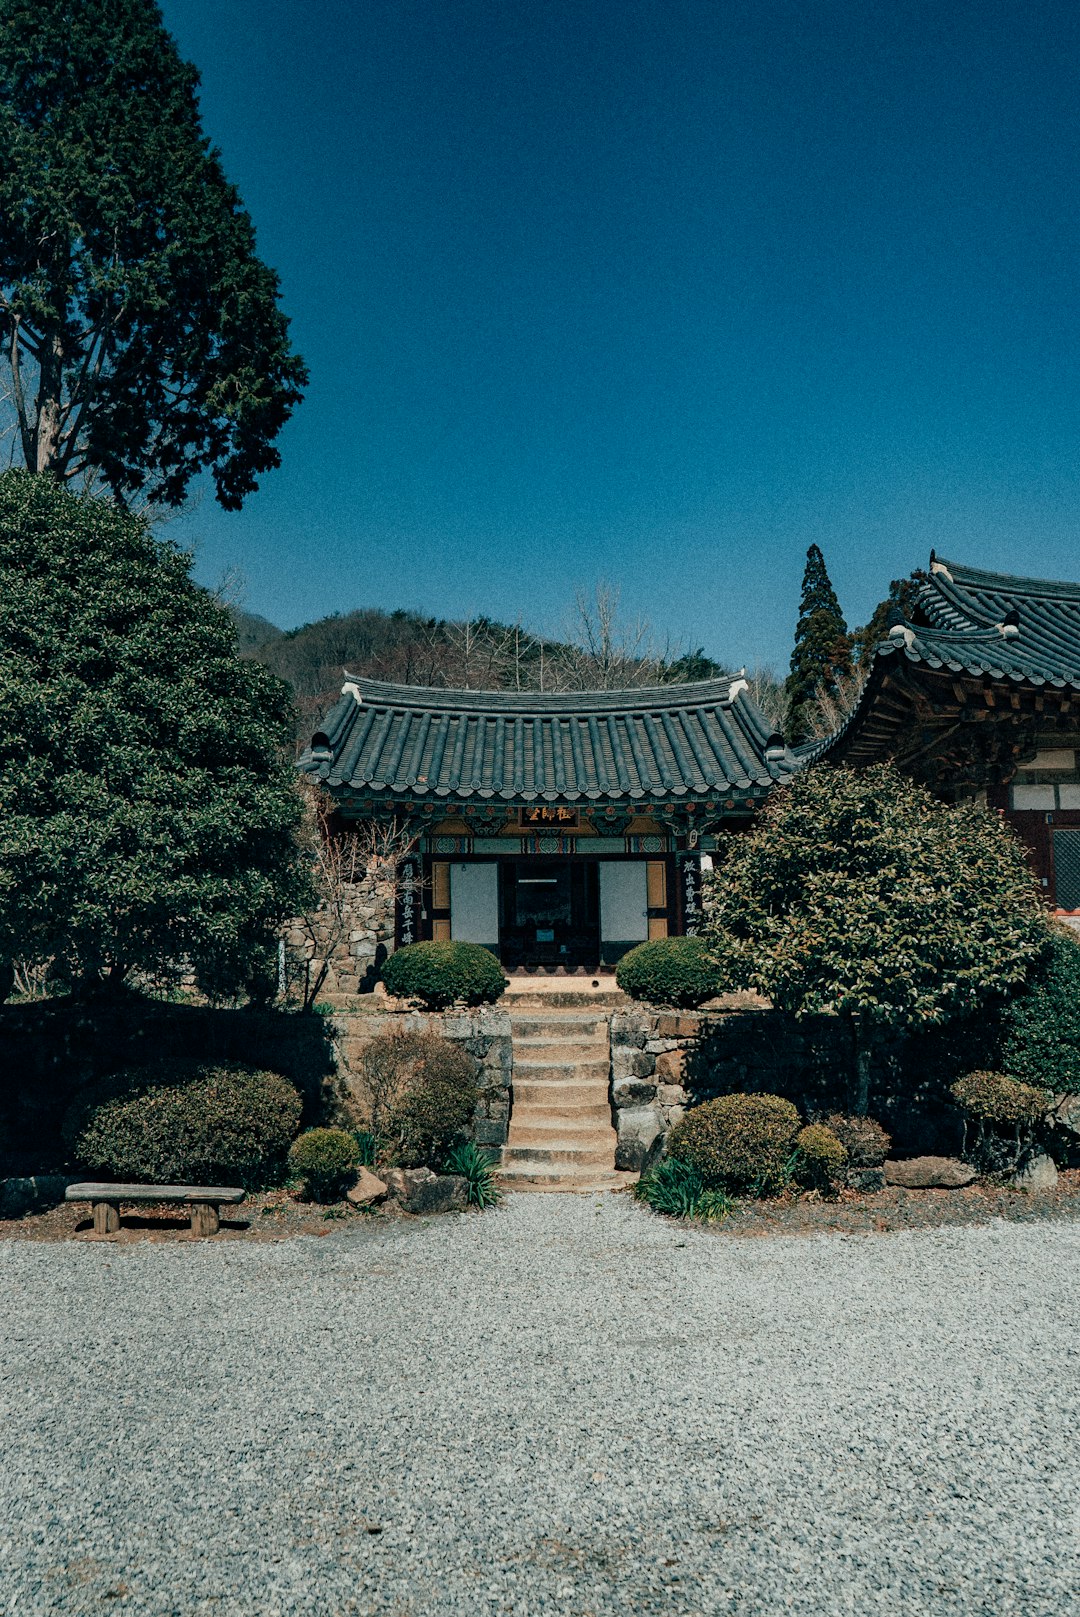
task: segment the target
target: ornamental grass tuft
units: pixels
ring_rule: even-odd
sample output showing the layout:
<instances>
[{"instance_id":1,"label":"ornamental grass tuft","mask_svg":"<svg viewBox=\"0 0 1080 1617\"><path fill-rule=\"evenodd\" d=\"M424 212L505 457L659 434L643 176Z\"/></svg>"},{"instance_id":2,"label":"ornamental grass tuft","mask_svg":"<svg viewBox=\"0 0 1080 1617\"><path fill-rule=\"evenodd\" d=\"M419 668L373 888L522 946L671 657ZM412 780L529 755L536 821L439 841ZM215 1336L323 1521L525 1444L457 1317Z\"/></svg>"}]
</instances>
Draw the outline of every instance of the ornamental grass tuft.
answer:
<instances>
[{"instance_id":1,"label":"ornamental grass tuft","mask_svg":"<svg viewBox=\"0 0 1080 1617\"><path fill-rule=\"evenodd\" d=\"M462 1142L451 1151L445 1161L445 1172L465 1178L468 1204L482 1209L494 1206L502 1199L503 1192L496 1179L499 1160L497 1155L482 1148L471 1142Z\"/></svg>"},{"instance_id":2,"label":"ornamental grass tuft","mask_svg":"<svg viewBox=\"0 0 1080 1617\"><path fill-rule=\"evenodd\" d=\"M643 1175L634 1188L634 1196L658 1213L673 1218L715 1222L727 1216L734 1204L724 1192L718 1189L706 1189L698 1170L691 1162L667 1156Z\"/></svg>"}]
</instances>

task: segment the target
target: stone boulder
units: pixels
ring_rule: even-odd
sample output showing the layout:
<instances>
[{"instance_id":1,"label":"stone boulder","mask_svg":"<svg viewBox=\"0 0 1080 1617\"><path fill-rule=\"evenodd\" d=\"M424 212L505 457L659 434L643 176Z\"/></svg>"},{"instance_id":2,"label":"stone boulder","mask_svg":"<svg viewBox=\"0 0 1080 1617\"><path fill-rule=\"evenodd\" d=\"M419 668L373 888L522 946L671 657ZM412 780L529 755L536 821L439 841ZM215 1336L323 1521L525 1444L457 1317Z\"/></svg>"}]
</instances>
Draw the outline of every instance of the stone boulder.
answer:
<instances>
[{"instance_id":1,"label":"stone boulder","mask_svg":"<svg viewBox=\"0 0 1080 1617\"><path fill-rule=\"evenodd\" d=\"M620 1108L616 1113L617 1140L615 1159L615 1168L620 1170L641 1171L647 1166L654 1146L664 1132L663 1119L657 1110L649 1106Z\"/></svg>"},{"instance_id":2,"label":"stone boulder","mask_svg":"<svg viewBox=\"0 0 1080 1617\"><path fill-rule=\"evenodd\" d=\"M1036 1153L1012 1179L1011 1184L1016 1188L1031 1192L1050 1191L1056 1189L1058 1177L1057 1169L1052 1159L1045 1153Z\"/></svg>"},{"instance_id":3,"label":"stone boulder","mask_svg":"<svg viewBox=\"0 0 1080 1617\"><path fill-rule=\"evenodd\" d=\"M388 1190L403 1210L412 1214L421 1215L464 1211L467 1206L467 1183L464 1177L456 1175L438 1175L426 1168L387 1170L386 1177Z\"/></svg>"},{"instance_id":4,"label":"stone boulder","mask_svg":"<svg viewBox=\"0 0 1080 1617\"><path fill-rule=\"evenodd\" d=\"M347 1191L347 1200L358 1207L371 1205L385 1198L388 1193L388 1185L361 1165L357 1170L357 1182Z\"/></svg>"},{"instance_id":5,"label":"stone boulder","mask_svg":"<svg viewBox=\"0 0 1080 1617\"><path fill-rule=\"evenodd\" d=\"M939 1156L922 1156L904 1160L888 1160L884 1165L885 1183L906 1188L926 1188L959 1189L971 1183L979 1176L974 1168L958 1159Z\"/></svg>"}]
</instances>

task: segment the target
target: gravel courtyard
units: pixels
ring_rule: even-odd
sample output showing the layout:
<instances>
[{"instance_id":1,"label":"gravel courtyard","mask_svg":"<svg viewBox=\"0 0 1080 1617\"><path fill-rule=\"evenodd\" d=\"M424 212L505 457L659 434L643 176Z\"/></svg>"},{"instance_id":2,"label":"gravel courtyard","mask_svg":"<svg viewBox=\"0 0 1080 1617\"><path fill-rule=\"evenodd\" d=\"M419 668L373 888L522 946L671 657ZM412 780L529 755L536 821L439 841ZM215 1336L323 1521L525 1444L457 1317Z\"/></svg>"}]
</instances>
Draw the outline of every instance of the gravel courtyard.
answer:
<instances>
[{"instance_id":1,"label":"gravel courtyard","mask_svg":"<svg viewBox=\"0 0 1080 1617\"><path fill-rule=\"evenodd\" d=\"M1080 1224L1045 1222L879 1235L742 1240L670 1226L619 1197L518 1196L497 1213L412 1223L359 1220L327 1237L265 1243L0 1243L0 1613L250 1614L571 1614L1001 1614L1064 1617L1080 1608Z\"/></svg>"}]
</instances>

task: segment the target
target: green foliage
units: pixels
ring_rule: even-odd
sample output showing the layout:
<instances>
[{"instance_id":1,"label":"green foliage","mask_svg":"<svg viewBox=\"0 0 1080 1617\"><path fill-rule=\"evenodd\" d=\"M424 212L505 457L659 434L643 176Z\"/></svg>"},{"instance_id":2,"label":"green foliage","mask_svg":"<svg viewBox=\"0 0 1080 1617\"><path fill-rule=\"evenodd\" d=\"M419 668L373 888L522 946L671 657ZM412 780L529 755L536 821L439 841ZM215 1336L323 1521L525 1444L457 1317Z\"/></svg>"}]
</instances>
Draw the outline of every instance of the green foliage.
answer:
<instances>
[{"instance_id":1,"label":"green foliage","mask_svg":"<svg viewBox=\"0 0 1080 1617\"><path fill-rule=\"evenodd\" d=\"M917 569L912 575L890 583L888 595L879 603L867 624L855 631L852 637L852 651L854 662L860 669L868 666L877 646L888 637L890 615L894 607L898 607L908 621L918 621L917 592L929 575Z\"/></svg>"},{"instance_id":2,"label":"green foliage","mask_svg":"<svg viewBox=\"0 0 1080 1617\"><path fill-rule=\"evenodd\" d=\"M1051 1102L1051 1095L1047 1090L1021 1082L1000 1073L978 1071L967 1075L951 1085L951 1093L961 1107L973 1117L992 1123L1011 1127L1035 1125L1043 1118Z\"/></svg>"},{"instance_id":3,"label":"green foliage","mask_svg":"<svg viewBox=\"0 0 1080 1617\"><path fill-rule=\"evenodd\" d=\"M406 946L394 952L383 967L383 979L389 993L399 998L418 1001L428 1009L441 1009L456 1003L474 1005L497 1000L507 985L501 966L491 951L480 945L454 941L440 942L429 941Z\"/></svg>"},{"instance_id":4,"label":"green foliage","mask_svg":"<svg viewBox=\"0 0 1080 1617\"><path fill-rule=\"evenodd\" d=\"M406 1166L428 1166L437 1170L450 1151L468 1134L479 1097L475 1061L459 1044L429 1033L391 1032L377 1036L363 1049L358 1076L368 1096L372 1127L385 1154Z\"/></svg>"},{"instance_id":5,"label":"green foliage","mask_svg":"<svg viewBox=\"0 0 1080 1617\"><path fill-rule=\"evenodd\" d=\"M351 1132L356 1148L358 1165L370 1168L374 1166L378 1160L381 1148L379 1138L373 1131L365 1129L356 1129Z\"/></svg>"},{"instance_id":6,"label":"green foliage","mask_svg":"<svg viewBox=\"0 0 1080 1617\"><path fill-rule=\"evenodd\" d=\"M692 1109L668 1136L669 1157L690 1163L698 1171L705 1187L759 1195L781 1191L788 1182L795 1138L801 1122L794 1104L776 1095L739 1093L712 1100Z\"/></svg>"},{"instance_id":7,"label":"green foliage","mask_svg":"<svg viewBox=\"0 0 1080 1617\"><path fill-rule=\"evenodd\" d=\"M674 1218L714 1222L727 1216L734 1204L722 1190L705 1188L701 1175L692 1162L668 1156L664 1158L641 1176L634 1188L634 1196L658 1213Z\"/></svg>"},{"instance_id":8,"label":"green foliage","mask_svg":"<svg viewBox=\"0 0 1080 1617\"><path fill-rule=\"evenodd\" d=\"M870 1117L835 1113L826 1118L827 1127L840 1142L847 1154L849 1165L854 1168L873 1168L881 1166L887 1159L891 1143L890 1135L878 1121Z\"/></svg>"},{"instance_id":9,"label":"green foliage","mask_svg":"<svg viewBox=\"0 0 1080 1617\"><path fill-rule=\"evenodd\" d=\"M750 833L726 840L723 864L706 882L707 935L736 951L743 980L795 1017L827 1015L843 1018L851 1029L859 1059L856 1111L866 1110L870 1056L879 1041L981 1011L989 1001L1019 984L1047 944L1047 925L1031 872L1020 846L1000 817L975 806L947 807L887 764L858 773L826 766L809 769L773 795Z\"/></svg>"},{"instance_id":10,"label":"green foliage","mask_svg":"<svg viewBox=\"0 0 1080 1617\"><path fill-rule=\"evenodd\" d=\"M312 1128L299 1135L289 1148L288 1159L290 1169L302 1182L302 1197L324 1203L339 1200L354 1176L359 1156L356 1139L348 1132L335 1128Z\"/></svg>"},{"instance_id":11,"label":"green foliage","mask_svg":"<svg viewBox=\"0 0 1080 1617\"><path fill-rule=\"evenodd\" d=\"M633 998L650 1004L683 1007L698 1006L721 991L726 985L722 980L722 971L706 943L699 937L670 937L647 941L628 951L616 966L616 980L619 988Z\"/></svg>"},{"instance_id":12,"label":"green foliage","mask_svg":"<svg viewBox=\"0 0 1080 1617\"><path fill-rule=\"evenodd\" d=\"M468 1203L482 1209L496 1205L502 1198L502 1191L496 1180L499 1159L497 1155L487 1151L470 1141L464 1141L453 1148L446 1159L444 1172L466 1178Z\"/></svg>"},{"instance_id":13,"label":"green foliage","mask_svg":"<svg viewBox=\"0 0 1080 1617\"><path fill-rule=\"evenodd\" d=\"M298 1091L282 1076L241 1066L178 1061L120 1071L88 1091L68 1112L63 1131L77 1161L87 1170L117 1181L158 1183L179 1182L204 1184L236 1181L249 1187L265 1183L280 1167L300 1120L302 1105Z\"/></svg>"},{"instance_id":14,"label":"green foliage","mask_svg":"<svg viewBox=\"0 0 1080 1617\"><path fill-rule=\"evenodd\" d=\"M816 1122L805 1127L795 1136L795 1172L798 1179L809 1188L828 1193L834 1191L840 1180L848 1159L847 1150L830 1127Z\"/></svg>"},{"instance_id":15,"label":"green foliage","mask_svg":"<svg viewBox=\"0 0 1080 1617\"><path fill-rule=\"evenodd\" d=\"M787 740L794 745L812 733L806 712L819 690L835 696L839 680L851 671L851 644L843 614L828 575L821 549L815 544L808 548L790 673L785 686L788 705Z\"/></svg>"},{"instance_id":16,"label":"green foliage","mask_svg":"<svg viewBox=\"0 0 1080 1617\"><path fill-rule=\"evenodd\" d=\"M310 884L295 841L302 809L285 754L291 731L287 691L258 665L238 658L230 615L190 578L190 558L153 538L146 524L108 502L72 496L51 479L13 472L0 476L0 956L53 962L73 979L122 981L133 969L165 981L190 960L203 984L222 997L237 992L270 956L280 920L305 906Z\"/></svg>"},{"instance_id":17,"label":"green foliage","mask_svg":"<svg viewBox=\"0 0 1080 1617\"><path fill-rule=\"evenodd\" d=\"M235 510L280 458L273 441L300 399L307 371L289 345L276 274L256 256L254 227L199 124L197 71L183 60L150 0L0 0L0 332L17 443L28 469L67 478L94 471L121 501L146 488L160 504L178 505L194 473L209 470L221 505Z\"/></svg>"},{"instance_id":18,"label":"green foliage","mask_svg":"<svg viewBox=\"0 0 1080 1617\"><path fill-rule=\"evenodd\" d=\"M1010 1001L1004 1016L1002 1064L1010 1075L1061 1093L1080 1093L1080 943L1070 931L1053 929L1048 950L1034 968L1022 991Z\"/></svg>"}]
</instances>

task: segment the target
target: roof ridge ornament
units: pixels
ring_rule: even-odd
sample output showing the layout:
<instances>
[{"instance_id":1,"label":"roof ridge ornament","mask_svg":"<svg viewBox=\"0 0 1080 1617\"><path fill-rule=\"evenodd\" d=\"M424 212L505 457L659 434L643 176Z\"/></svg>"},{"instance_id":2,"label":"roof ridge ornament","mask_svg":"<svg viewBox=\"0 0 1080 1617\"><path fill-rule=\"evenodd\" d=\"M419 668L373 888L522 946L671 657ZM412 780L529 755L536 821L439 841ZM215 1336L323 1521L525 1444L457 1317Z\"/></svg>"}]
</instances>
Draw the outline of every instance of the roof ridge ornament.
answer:
<instances>
[{"instance_id":1,"label":"roof ridge ornament","mask_svg":"<svg viewBox=\"0 0 1080 1617\"><path fill-rule=\"evenodd\" d=\"M954 582L952 575L947 565L936 557L936 552L933 548L930 553L930 558L929 569L931 574L941 576L947 582Z\"/></svg>"},{"instance_id":2,"label":"roof ridge ornament","mask_svg":"<svg viewBox=\"0 0 1080 1617\"><path fill-rule=\"evenodd\" d=\"M728 690L728 699L732 700L743 691L749 691L749 682L746 676L747 672L745 664L737 673L730 683Z\"/></svg>"},{"instance_id":3,"label":"roof ridge ornament","mask_svg":"<svg viewBox=\"0 0 1080 1617\"><path fill-rule=\"evenodd\" d=\"M1020 615L1017 608L1013 606L1004 616L1000 623L995 626L1003 638L1015 639L1019 636L1020 628Z\"/></svg>"},{"instance_id":4,"label":"roof ridge ornament","mask_svg":"<svg viewBox=\"0 0 1080 1617\"><path fill-rule=\"evenodd\" d=\"M341 695L351 695L355 700L358 705L363 705L363 698L356 682L348 679L343 685L341 689Z\"/></svg>"},{"instance_id":5,"label":"roof ridge ornament","mask_svg":"<svg viewBox=\"0 0 1080 1617\"><path fill-rule=\"evenodd\" d=\"M889 610L886 619L887 633L889 640L897 644L901 643L910 648L916 638L915 631L911 628L899 606L894 604Z\"/></svg>"}]
</instances>

